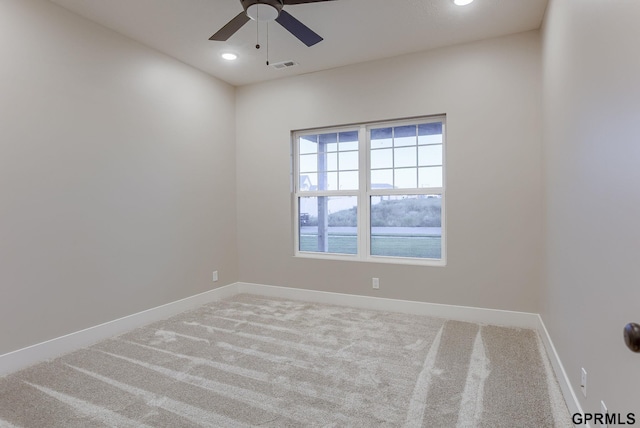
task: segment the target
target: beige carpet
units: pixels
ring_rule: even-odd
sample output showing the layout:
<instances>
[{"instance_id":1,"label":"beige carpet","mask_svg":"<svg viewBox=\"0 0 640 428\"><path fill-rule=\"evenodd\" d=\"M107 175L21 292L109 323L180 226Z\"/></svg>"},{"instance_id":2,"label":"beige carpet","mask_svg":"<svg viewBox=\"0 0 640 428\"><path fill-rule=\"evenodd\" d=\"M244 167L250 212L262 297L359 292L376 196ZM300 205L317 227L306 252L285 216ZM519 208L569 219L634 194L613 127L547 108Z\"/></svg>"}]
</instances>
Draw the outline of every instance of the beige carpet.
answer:
<instances>
[{"instance_id":1,"label":"beige carpet","mask_svg":"<svg viewBox=\"0 0 640 428\"><path fill-rule=\"evenodd\" d=\"M573 425L535 331L481 325L417 316L244 295L239 295L148 326L0 379L0 427L236 427L257 426L280 427L308 426L329 427L566 427Z\"/></svg>"}]
</instances>

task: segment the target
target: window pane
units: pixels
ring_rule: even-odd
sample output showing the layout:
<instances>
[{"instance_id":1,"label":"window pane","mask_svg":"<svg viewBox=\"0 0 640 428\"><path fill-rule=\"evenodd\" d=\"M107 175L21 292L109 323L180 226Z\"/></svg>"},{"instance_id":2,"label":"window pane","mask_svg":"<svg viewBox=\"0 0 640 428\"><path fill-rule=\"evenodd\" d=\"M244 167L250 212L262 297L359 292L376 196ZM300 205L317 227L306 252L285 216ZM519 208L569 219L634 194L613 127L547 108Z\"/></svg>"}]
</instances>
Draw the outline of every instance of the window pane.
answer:
<instances>
[{"instance_id":1,"label":"window pane","mask_svg":"<svg viewBox=\"0 0 640 428\"><path fill-rule=\"evenodd\" d=\"M379 170L371 171L371 189L393 189L393 169L386 169L384 170Z\"/></svg>"},{"instance_id":2,"label":"window pane","mask_svg":"<svg viewBox=\"0 0 640 428\"><path fill-rule=\"evenodd\" d=\"M322 172L314 173L300 174L300 191L308 191L331 190L338 190L338 172L332 172L320 171Z\"/></svg>"},{"instance_id":3,"label":"window pane","mask_svg":"<svg viewBox=\"0 0 640 428\"><path fill-rule=\"evenodd\" d=\"M409 125L411 126L394 127L394 146L397 147L403 146L416 145L416 125Z\"/></svg>"},{"instance_id":4,"label":"window pane","mask_svg":"<svg viewBox=\"0 0 640 428\"><path fill-rule=\"evenodd\" d=\"M341 171L348 170L358 170L358 152L352 152L339 152L339 168Z\"/></svg>"},{"instance_id":5,"label":"window pane","mask_svg":"<svg viewBox=\"0 0 640 428\"><path fill-rule=\"evenodd\" d=\"M337 171L338 167L337 160L337 153L329 153L327 154L327 158L326 167L327 171Z\"/></svg>"},{"instance_id":6,"label":"window pane","mask_svg":"<svg viewBox=\"0 0 640 428\"><path fill-rule=\"evenodd\" d=\"M309 135L305 136L301 136L299 139L299 154L317 153L317 135Z\"/></svg>"},{"instance_id":7,"label":"window pane","mask_svg":"<svg viewBox=\"0 0 640 428\"><path fill-rule=\"evenodd\" d=\"M430 166L435 165L439 166L442 165L442 145L431 145L429 146L422 146L418 148L419 166Z\"/></svg>"},{"instance_id":8,"label":"window pane","mask_svg":"<svg viewBox=\"0 0 640 428\"><path fill-rule=\"evenodd\" d=\"M346 254L357 254L357 196L348 196L346 197L299 197L299 251Z\"/></svg>"},{"instance_id":9,"label":"window pane","mask_svg":"<svg viewBox=\"0 0 640 428\"><path fill-rule=\"evenodd\" d=\"M404 169L398 169L394 170L394 184L395 188L417 188L417 168L406 168Z\"/></svg>"},{"instance_id":10,"label":"window pane","mask_svg":"<svg viewBox=\"0 0 640 428\"><path fill-rule=\"evenodd\" d=\"M333 170L337 170L337 159L338 153L329 153L322 152L317 154L300 155L300 173L309 172L328 171Z\"/></svg>"},{"instance_id":11,"label":"window pane","mask_svg":"<svg viewBox=\"0 0 640 428\"><path fill-rule=\"evenodd\" d=\"M314 174L300 174L299 179L300 181L299 186L301 191L310 191L317 190L317 174L313 173Z\"/></svg>"},{"instance_id":12,"label":"window pane","mask_svg":"<svg viewBox=\"0 0 640 428\"><path fill-rule=\"evenodd\" d=\"M392 163L393 158L392 155L392 149L385 149L381 150L371 150L371 169L384 168L389 168L393 166Z\"/></svg>"},{"instance_id":13,"label":"window pane","mask_svg":"<svg viewBox=\"0 0 640 428\"><path fill-rule=\"evenodd\" d=\"M319 151L329 152L333 152L337 151L337 133L330 133L328 134L320 134L318 137L319 147Z\"/></svg>"},{"instance_id":14,"label":"window pane","mask_svg":"<svg viewBox=\"0 0 640 428\"><path fill-rule=\"evenodd\" d=\"M417 151L415 146L411 147L398 148L394 149L394 167L398 167L417 166Z\"/></svg>"},{"instance_id":15,"label":"window pane","mask_svg":"<svg viewBox=\"0 0 640 428\"><path fill-rule=\"evenodd\" d=\"M358 189L359 179L357 171L350 171L346 172L339 172L339 190L354 190ZM334 189L329 189L332 190Z\"/></svg>"},{"instance_id":16,"label":"window pane","mask_svg":"<svg viewBox=\"0 0 640 428\"><path fill-rule=\"evenodd\" d=\"M313 172L317 171L318 161L318 156L315 154L310 154L306 155L300 155L300 172Z\"/></svg>"},{"instance_id":17,"label":"window pane","mask_svg":"<svg viewBox=\"0 0 640 428\"><path fill-rule=\"evenodd\" d=\"M439 195L396 195L392 196L371 196L371 255L380 256L441 259L441 243L442 239L441 218L441 199Z\"/></svg>"},{"instance_id":18,"label":"window pane","mask_svg":"<svg viewBox=\"0 0 640 428\"><path fill-rule=\"evenodd\" d=\"M324 188L319 188L319 190L338 190L338 173L336 172L328 172L326 175L326 180Z\"/></svg>"},{"instance_id":19,"label":"window pane","mask_svg":"<svg viewBox=\"0 0 640 428\"><path fill-rule=\"evenodd\" d=\"M442 187L443 183L442 174L442 167L428 167L424 168L419 168L419 188L436 187Z\"/></svg>"},{"instance_id":20,"label":"window pane","mask_svg":"<svg viewBox=\"0 0 640 428\"><path fill-rule=\"evenodd\" d=\"M439 122L434 123L422 124L418 126L418 144L442 144L442 124L443 123Z\"/></svg>"},{"instance_id":21,"label":"window pane","mask_svg":"<svg viewBox=\"0 0 640 428\"><path fill-rule=\"evenodd\" d=\"M353 142L344 142L346 143L340 142L339 145L339 151L346 151L357 150L358 148L359 143L360 142L357 141Z\"/></svg>"},{"instance_id":22,"label":"window pane","mask_svg":"<svg viewBox=\"0 0 640 428\"><path fill-rule=\"evenodd\" d=\"M322 191L327 190L337 190L338 181L337 172L318 172L317 176L318 182L312 184L316 184L316 188L313 190L318 190Z\"/></svg>"},{"instance_id":23,"label":"window pane","mask_svg":"<svg viewBox=\"0 0 640 428\"><path fill-rule=\"evenodd\" d=\"M379 148L383 148L392 147L392 128L382 128L378 129L371 129L371 149Z\"/></svg>"},{"instance_id":24,"label":"window pane","mask_svg":"<svg viewBox=\"0 0 640 428\"><path fill-rule=\"evenodd\" d=\"M358 138L358 131L350 131L344 132L339 133L339 150L341 151L354 150L358 150L359 141Z\"/></svg>"}]
</instances>

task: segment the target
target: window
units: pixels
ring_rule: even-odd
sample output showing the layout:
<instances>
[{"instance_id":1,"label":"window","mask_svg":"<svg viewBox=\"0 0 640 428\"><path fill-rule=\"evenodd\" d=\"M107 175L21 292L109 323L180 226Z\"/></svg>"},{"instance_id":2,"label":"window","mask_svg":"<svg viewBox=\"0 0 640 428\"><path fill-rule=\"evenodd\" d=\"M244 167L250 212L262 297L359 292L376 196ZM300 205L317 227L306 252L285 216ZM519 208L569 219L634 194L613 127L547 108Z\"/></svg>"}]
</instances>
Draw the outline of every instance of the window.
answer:
<instances>
[{"instance_id":1,"label":"window","mask_svg":"<svg viewBox=\"0 0 640 428\"><path fill-rule=\"evenodd\" d=\"M293 132L294 185L295 251L296 256L346 259L351 260L443 265L445 261L444 208L444 168L445 118L440 116L390 122L365 124L336 128L327 128Z\"/></svg>"}]
</instances>

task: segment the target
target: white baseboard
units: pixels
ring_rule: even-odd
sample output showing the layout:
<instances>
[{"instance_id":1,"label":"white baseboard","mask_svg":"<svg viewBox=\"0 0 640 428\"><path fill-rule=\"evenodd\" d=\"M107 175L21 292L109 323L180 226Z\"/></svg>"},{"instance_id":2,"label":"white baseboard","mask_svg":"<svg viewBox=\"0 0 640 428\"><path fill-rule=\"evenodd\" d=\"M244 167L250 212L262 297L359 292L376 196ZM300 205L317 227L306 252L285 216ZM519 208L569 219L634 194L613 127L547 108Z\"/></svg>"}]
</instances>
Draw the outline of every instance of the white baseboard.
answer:
<instances>
[{"instance_id":1,"label":"white baseboard","mask_svg":"<svg viewBox=\"0 0 640 428\"><path fill-rule=\"evenodd\" d=\"M578 413L583 414L583 411L573 388L572 387L566 372L544 323L541 317L538 314L538 333L543 343L547 354L549 358L559 384L570 414ZM589 428L589 424L587 423L587 428Z\"/></svg>"},{"instance_id":2,"label":"white baseboard","mask_svg":"<svg viewBox=\"0 0 640 428\"><path fill-rule=\"evenodd\" d=\"M521 312L431 303L337 293L249 283L237 283L238 293L244 293L321 303L331 304L369 309L391 311L419 315L424 315L461 321L521 328L538 329L539 323L539 314Z\"/></svg>"},{"instance_id":3,"label":"white baseboard","mask_svg":"<svg viewBox=\"0 0 640 428\"><path fill-rule=\"evenodd\" d=\"M0 356L0 377L43 361L51 359L156 321L162 320L207 303L227 298L242 293L329 304L430 316L476 323L533 329L538 331L559 383L570 413L582 413L581 407L541 317L537 314L511 311L411 301L347 294L238 282L108 322L5 354Z\"/></svg>"},{"instance_id":4,"label":"white baseboard","mask_svg":"<svg viewBox=\"0 0 640 428\"><path fill-rule=\"evenodd\" d=\"M237 293L244 293L321 303L331 304L377 310L384 310L405 313L430 316L462 321L510 327L533 329L537 331L542 341L561 389L562 394L570 413L583 413L581 407L546 328L539 314L441 304L410 301L355 295L328 292L248 283L237 283Z\"/></svg>"},{"instance_id":5,"label":"white baseboard","mask_svg":"<svg viewBox=\"0 0 640 428\"><path fill-rule=\"evenodd\" d=\"M78 349L91 345L107 338L115 336L156 321L162 320L207 303L230 297L237 294L236 283L205 292L108 322L56 338L8 353L0 356L0 376L14 372L40 362L55 358Z\"/></svg>"}]
</instances>

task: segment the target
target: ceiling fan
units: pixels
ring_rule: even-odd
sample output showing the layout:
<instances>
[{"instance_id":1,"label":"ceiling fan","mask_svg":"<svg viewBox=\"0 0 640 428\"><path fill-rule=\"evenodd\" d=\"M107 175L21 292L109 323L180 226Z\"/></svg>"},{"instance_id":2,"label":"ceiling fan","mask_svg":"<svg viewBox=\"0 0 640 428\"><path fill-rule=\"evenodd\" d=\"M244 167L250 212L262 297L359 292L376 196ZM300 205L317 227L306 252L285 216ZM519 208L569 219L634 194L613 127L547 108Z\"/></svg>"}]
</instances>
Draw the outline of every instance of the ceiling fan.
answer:
<instances>
[{"instance_id":1,"label":"ceiling fan","mask_svg":"<svg viewBox=\"0 0 640 428\"><path fill-rule=\"evenodd\" d=\"M258 21L270 21L274 20L296 37L308 47L313 46L324 39L283 9L284 6L318 2L333 1L335 0L240 0L244 11L240 13L212 36L208 40L226 41L245 24L251 19Z\"/></svg>"}]
</instances>

